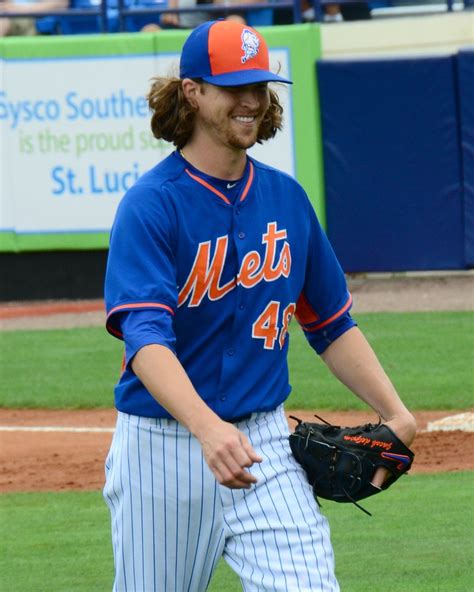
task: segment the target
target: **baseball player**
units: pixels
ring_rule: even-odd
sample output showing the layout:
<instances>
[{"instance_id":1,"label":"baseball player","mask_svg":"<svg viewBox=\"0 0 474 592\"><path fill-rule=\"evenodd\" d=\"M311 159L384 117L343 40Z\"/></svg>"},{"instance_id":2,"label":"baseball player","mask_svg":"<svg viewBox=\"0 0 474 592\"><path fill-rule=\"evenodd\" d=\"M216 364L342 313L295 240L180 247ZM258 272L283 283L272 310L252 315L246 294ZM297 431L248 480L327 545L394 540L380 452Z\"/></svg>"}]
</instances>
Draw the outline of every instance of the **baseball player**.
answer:
<instances>
[{"instance_id":1,"label":"baseball player","mask_svg":"<svg viewBox=\"0 0 474 592\"><path fill-rule=\"evenodd\" d=\"M106 463L105 497L111 512L116 591L205 591L221 556L238 573L245 591L306 591L333 592L338 590L328 524L318 508L305 474L291 454L283 405L290 392L287 361L289 323L294 315L312 346L339 379L365 401L409 444L415 433L415 424L349 313L351 301L343 273L302 187L292 178L247 156L248 147L273 137L281 127L282 108L269 82L291 83L270 71L266 41L254 29L229 20L203 23L190 34L182 50L179 78L156 78L148 96L154 135L174 143L177 150L140 178L121 201L112 230L105 288L108 332L125 341L124 370L114 392L119 419ZM374 483L382 483L383 473L376 473Z\"/></svg>"}]
</instances>

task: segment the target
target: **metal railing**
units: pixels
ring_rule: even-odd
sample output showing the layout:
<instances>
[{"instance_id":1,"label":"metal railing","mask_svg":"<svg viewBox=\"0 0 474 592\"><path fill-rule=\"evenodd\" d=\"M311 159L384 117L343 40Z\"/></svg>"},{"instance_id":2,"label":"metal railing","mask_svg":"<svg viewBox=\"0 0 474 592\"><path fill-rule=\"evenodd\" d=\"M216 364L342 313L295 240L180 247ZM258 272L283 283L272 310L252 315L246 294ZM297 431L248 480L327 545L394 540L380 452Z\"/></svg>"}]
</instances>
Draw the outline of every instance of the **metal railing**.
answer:
<instances>
[{"instance_id":1,"label":"metal railing","mask_svg":"<svg viewBox=\"0 0 474 592\"><path fill-rule=\"evenodd\" d=\"M75 19L81 17L98 17L100 25L100 31L103 33L107 32L107 24L108 20L107 11L107 0L100 0L100 4L96 7L84 8L79 8L71 7L66 9L50 10L41 13L35 12L2 12L0 2L0 18L31 18L40 19L50 17L62 17Z\"/></svg>"},{"instance_id":2,"label":"metal railing","mask_svg":"<svg viewBox=\"0 0 474 592\"><path fill-rule=\"evenodd\" d=\"M224 15L226 16L233 13L252 10L273 9L273 10L292 9L293 15L293 23L300 23L303 21L300 0L270 0L258 3L234 4L229 3L219 4L205 3L196 5L192 7L180 8L171 8L168 6L125 7L125 0L118 0L119 8L119 17L121 30L125 30L124 25L125 17L130 16L134 16L157 15L165 13L174 13L178 14L198 12L205 12L211 14Z\"/></svg>"},{"instance_id":3,"label":"metal railing","mask_svg":"<svg viewBox=\"0 0 474 592\"><path fill-rule=\"evenodd\" d=\"M300 0L270 0L262 2L239 4L224 3L220 4L199 4L192 7L180 8L172 8L165 4L134 6L126 6L125 0L116 0L113 7L108 6L108 0L101 0L97 7L83 8L74 7L43 12L2 12L0 2L0 18L32 18L41 19L47 17L54 17L72 19L83 17L98 17L100 32L105 33L110 31L109 22L111 13L114 12L114 18L118 18L120 31L127 31L126 17L157 16L170 12L178 14L184 13L205 12L212 14L222 15L267 9L276 10L291 9L293 23L302 23L303 19ZM420 4L414 1L411 6L420 8L418 14L424 12L450 12L474 6L474 0L465 0L461 2L453 0L445 0L436 4ZM324 21L324 6L332 4L360 4L361 0L313 0L314 20L318 22ZM390 13L390 7L385 10ZM409 5L403 6L408 9Z\"/></svg>"}]
</instances>

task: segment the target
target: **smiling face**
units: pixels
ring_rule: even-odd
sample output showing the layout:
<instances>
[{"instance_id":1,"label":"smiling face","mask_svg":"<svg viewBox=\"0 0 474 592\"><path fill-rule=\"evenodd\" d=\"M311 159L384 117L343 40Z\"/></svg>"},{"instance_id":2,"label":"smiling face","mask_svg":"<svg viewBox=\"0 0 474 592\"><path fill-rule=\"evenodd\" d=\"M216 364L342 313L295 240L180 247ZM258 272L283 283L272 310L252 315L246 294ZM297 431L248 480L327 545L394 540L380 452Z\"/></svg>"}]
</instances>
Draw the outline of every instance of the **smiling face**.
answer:
<instances>
[{"instance_id":1,"label":"smiling face","mask_svg":"<svg viewBox=\"0 0 474 592\"><path fill-rule=\"evenodd\" d=\"M237 150L246 150L256 143L260 126L264 116L270 105L269 89L267 83L262 83L236 87L219 87L205 83L199 85L191 99L197 109L194 136L203 134L217 146L231 148Z\"/></svg>"}]
</instances>

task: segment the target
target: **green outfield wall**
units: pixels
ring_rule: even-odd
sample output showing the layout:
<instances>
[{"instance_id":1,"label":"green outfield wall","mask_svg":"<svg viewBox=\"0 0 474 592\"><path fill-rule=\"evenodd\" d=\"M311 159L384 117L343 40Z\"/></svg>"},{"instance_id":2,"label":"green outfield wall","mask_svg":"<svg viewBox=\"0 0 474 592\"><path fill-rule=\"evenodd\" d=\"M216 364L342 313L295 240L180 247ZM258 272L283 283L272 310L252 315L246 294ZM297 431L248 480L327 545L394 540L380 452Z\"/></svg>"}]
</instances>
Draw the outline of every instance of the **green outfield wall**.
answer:
<instances>
[{"instance_id":1,"label":"green outfield wall","mask_svg":"<svg viewBox=\"0 0 474 592\"><path fill-rule=\"evenodd\" d=\"M0 40L0 252L107 249L109 231L117 205L124 193L139 176L171 152L172 146L154 139L149 130L149 115L145 98L153 76L177 74L180 50L188 32L163 31L155 34L126 34L61 37L5 38ZM272 68L294 80L292 87L282 85L278 89L285 111L284 129L276 138L250 151L255 158L284 170L298 179L306 189L323 224L325 219L324 205L320 121L314 63L321 55L320 30L318 24L261 29L269 44Z\"/></svg>"}]
</instances>

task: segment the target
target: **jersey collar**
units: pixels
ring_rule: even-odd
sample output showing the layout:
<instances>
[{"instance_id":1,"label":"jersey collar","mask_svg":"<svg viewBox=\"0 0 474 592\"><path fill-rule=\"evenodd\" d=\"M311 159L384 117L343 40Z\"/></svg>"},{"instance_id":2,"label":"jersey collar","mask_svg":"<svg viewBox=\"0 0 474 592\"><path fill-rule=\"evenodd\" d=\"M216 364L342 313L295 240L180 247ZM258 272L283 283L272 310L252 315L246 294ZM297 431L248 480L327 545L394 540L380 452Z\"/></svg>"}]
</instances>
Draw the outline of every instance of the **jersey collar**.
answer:
<instances>
[{"instance_id":1,"label":"jersey collar","mask_svg":"<svg viewBox=\"0 0 474 592\"><path fill-rule=\"evenodd\" d=\"M228 205L232 205L232 203L227 196L214 186L212 184L208 179L204 178L200 172L191 165L180 155L179 156L186 165L185 172L189 177L217 196ZM242 190L235 203L240 203L244 201L248 194L254 178L254 166L250 159L248 159L248 166L246 167L245 178L242 184Z\"/></svg>"}]
</instances>

